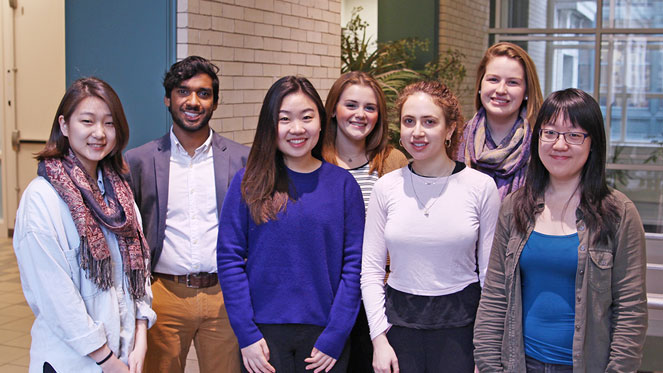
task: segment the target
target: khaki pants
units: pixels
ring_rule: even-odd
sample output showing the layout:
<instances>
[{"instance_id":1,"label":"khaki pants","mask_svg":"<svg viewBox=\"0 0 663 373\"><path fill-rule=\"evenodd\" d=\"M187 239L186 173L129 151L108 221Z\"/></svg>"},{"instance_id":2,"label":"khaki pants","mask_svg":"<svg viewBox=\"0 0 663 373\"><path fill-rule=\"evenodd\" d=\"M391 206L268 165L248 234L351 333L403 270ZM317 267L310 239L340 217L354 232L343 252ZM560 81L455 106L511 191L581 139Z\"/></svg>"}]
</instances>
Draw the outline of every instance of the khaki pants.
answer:
<instances>
[{"instance_id":1,"label":"khaki pants","mask_svg":"<svg viewBox=\"0 0 663 373\"><path fill-rule=\"evenodd\" d=\"M154 373L184 373L187 354L193 339L201 373L213 372L232 373L241 372L241 360L237 340L231 328L219 284L212 287L199 289L189 288L184 284L161 278L156 278L152 284L153 300L152 306L157 315L157 322L147 332L148 347L145 363L145 372Z\"/></svg>"}]
</instances>

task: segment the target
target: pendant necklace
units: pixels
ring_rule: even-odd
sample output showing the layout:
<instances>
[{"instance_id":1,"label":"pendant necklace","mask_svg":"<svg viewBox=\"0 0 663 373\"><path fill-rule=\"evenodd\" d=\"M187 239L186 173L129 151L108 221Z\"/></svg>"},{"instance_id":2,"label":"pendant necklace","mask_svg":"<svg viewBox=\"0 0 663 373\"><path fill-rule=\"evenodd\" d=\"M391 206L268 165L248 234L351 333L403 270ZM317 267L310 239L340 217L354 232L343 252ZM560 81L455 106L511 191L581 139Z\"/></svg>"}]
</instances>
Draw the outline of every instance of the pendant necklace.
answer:
<instances>
[{"instance_id":1,"label":"pendant necklace","mask_svg":"<svg viewBox=\"0 0 663 373\"><path fill-rule=\"evenodd\" d=\"M364 155L364 153L360 153L354 156L355 158ZM352 163L352 157L348 156L348 162Z\"/></svg>"},{"instance_id":2,"label":"pendant necklace","mask_svg":"<svg viewBox=\"0 0 663 373\"><path fill-rule=\"evenodd\" d=\"M347 160L349 164L353 162L353 158L351 157L355 157L357 160L357 157L364 156L366 156L365 153L359 153L359 154L352 156L348 156Z\"/></svg>"},{"instance_id":3,"label":"pendant necklace","mask_svg":"<svg viewBox=\"0 0 663 373\"><path fill-rule=\"evenodd\" d=\"M415 197L419 205L423 208L425 217L429 217L430 210L433 206L439 199L442 193L445 189L449 181L451 174L447 175L446 178L445 183L437 194L437 196L433 198L432 197L428 206L422 202L418 195L416 188L414 184L413 177L414 172L412 168L410 171L410 178ZM446 176L441 176L437 178L432 182L423 182L427 185L435 185L439 180Z\"/></svg>"}]
</instances>

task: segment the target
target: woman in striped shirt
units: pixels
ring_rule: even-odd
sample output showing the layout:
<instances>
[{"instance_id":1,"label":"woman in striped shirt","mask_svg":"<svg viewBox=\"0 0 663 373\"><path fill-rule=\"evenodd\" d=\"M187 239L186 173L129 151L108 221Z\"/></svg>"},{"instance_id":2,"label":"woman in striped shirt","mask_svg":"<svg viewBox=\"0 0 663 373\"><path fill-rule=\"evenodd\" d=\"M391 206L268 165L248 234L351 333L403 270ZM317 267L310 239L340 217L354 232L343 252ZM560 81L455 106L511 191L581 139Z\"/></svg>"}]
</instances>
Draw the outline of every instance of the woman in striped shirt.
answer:
<instances>
[{"instance_id":1,"label":"woman in striped shirt","mask_svg":"<svg viewBox=\"0 0 663 373\"><path fill-rule=\"evenodd\" d=\"M378 82L368 74L358 71L342 74L332 86L327 98L325 108L327 112L326 127L322 153L325 161L346 169L354 176L362 191L365 207L367 207L374 184L378 178L389 172L407 165L407 160L403 153L388 144L388 129L386 100ZM347 372L372 372L372 347L363 303L350 337L351 345L350 362Z\"/></svg>"}]
</instances>

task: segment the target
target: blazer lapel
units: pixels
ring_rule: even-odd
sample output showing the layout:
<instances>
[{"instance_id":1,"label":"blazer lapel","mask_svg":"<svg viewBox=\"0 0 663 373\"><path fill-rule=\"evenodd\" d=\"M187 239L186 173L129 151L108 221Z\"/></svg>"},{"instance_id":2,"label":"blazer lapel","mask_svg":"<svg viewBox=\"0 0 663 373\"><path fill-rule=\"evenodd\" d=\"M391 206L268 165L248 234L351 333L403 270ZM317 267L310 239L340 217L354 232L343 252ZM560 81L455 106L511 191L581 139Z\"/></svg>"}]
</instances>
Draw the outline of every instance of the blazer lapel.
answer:
<instances>
[{"instance_id":1,"label":"blazer lapel","mask_svg":"<svg viewBox=\"0 0 663 373\"><path fill-rule=\"evenodd\" d=\"M161 140L157 148L157 152L154 157L155 180L157 192L158 210L158 238L157 242L163 242L165 231L165 224L167 208L168 198L170 159L171 154L170 145L170 136L168 132Z\"/></svg>"},{"instance_id":2,"label":"blazer lapel","mask_svg":"<svg viewBox=\"0 0 663 373\"><path fill-rule=\"evenodd\" d=\"M213 160L215 179L217 210L217 216L220 216L223 202L229 181L228 171L230 166L230 159L229 155L226 151L227 146L225 145L222 137L215 132L213 132Z\"/></svg>"}]
</instances>

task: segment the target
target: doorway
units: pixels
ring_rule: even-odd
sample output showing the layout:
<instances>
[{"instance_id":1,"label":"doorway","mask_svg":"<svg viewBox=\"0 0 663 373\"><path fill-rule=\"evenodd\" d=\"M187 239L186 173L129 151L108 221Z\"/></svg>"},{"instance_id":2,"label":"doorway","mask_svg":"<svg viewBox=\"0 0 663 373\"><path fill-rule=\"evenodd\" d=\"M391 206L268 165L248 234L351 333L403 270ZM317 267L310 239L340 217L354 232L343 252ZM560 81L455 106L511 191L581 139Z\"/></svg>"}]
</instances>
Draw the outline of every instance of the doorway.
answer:
<instances>
[{"instance_id":1,"label":"doorway","mask_svg":"<svg viewBox=\"0 0 663 373\"><path fill-rule=\"evenodd\" d=\"M0 238L13 231L16 210L22 193L30 182L36 175L37 163L33 155L41 150L49 135L54 115L60 98L65 90L65 33L64 0L7 0L0 3L2 30L2 119L3 117L0 146L0 167L2 203L0 223Z\"/></svg>"}]
</instances>

